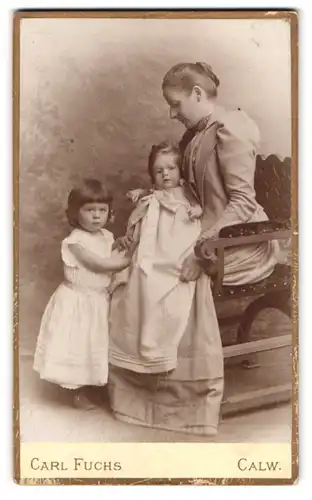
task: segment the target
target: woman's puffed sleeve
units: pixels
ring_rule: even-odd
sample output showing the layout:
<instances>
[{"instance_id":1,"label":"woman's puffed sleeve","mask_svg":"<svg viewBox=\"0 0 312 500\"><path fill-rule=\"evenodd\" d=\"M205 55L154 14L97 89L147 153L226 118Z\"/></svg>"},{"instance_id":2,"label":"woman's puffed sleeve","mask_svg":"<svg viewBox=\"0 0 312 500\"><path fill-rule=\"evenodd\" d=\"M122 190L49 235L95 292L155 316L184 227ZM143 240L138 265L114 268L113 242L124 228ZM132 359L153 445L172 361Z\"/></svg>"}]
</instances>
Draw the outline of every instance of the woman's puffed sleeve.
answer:
<instances>
[{"instance_id":1,"label":"woman's puffed sleeve","mask_svg":"<svg viewBox=\"0 0 312 500\"><path fill-rule=\"evenodd\" d=\"M257 208L256 197L254 187L255 163L257 149L260 139L260 135L257 125L243 111L237 110L227 114L222 121L217 133L217 151L219 168L223 179L225 189L228 199L228 204L219 220L212 227L207 230L203 230L201 237L210 237L217 236L220 230L224 227L236 223L249 221Z\"/></svg>"}]
</instances>

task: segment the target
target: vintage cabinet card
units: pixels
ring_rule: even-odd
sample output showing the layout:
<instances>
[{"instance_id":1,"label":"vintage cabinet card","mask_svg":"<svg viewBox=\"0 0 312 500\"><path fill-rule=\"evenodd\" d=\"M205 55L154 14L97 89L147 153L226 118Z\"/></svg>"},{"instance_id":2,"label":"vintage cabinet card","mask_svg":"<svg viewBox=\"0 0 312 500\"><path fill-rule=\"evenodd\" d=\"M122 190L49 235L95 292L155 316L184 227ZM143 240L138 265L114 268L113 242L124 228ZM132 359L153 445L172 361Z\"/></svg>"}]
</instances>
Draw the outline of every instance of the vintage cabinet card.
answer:
<instances>
[{"instance_id":1,"label":"vintage cabinet card","mask_svg":"<svg viewBox=\"0 0 312 500\"><path fill-rule=\"evenodd\" d=\"M298 56L298 14L292 11L65 11L16 11L14 22L14 263L15 267L14 388L15 480L21 484L203 484L293 484L298 478L297 198Z\"/></svg>"}]
</instances>

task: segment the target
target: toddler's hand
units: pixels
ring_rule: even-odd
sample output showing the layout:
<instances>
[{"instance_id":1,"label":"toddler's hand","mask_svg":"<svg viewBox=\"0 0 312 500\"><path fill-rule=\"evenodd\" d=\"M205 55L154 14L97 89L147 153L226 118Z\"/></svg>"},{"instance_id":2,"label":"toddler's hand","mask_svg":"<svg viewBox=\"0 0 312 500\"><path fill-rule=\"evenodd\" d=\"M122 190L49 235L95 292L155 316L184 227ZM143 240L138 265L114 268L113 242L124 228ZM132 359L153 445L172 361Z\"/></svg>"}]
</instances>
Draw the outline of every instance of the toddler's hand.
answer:
<instances>
[{"instance_id":1,"label":"toddler's hand","mask_svg":"<svg viewBox=\"0 0 312 500\"><path fill-rule=\"evenodd\" d=\"M132 238L131 238L128 236L123 236L116 239L112 247L112 250L116 250L120 252L124 251L128 251L130 246L132 243Z\"/></svg>"},{"instance_id":2,"label":"toddler's hand","mask_svg":"<svg viewBox=\"0 0 312 500\"><path fill-rule=\"evenodd\" d=\"M194 206L191 206L188 210L188 215L190 220L192 221L201 217L203 213L203 212L202 208L198 205Z\"/></svg>"},{"instance_id":3,"label":"toddler's hand","mask_svg":"<svg viewBox=\"0 0 312 500\"><path fill-rule=\"evenodd\" d=\"M130 190L130 191L126 193L127 198L131 200L134 204L136 204L141 196L145 193L145 190L141 188L137 188L139 189Z\"/></svg>"},{"instance_id":4,"label":"toddler's hand","mask_svg":"<svg viewBox=\"0 0 312 500\"><path fill-rule=\"evenodd\" d=\"M132 259L133 256L136 250L138 245L137 242L133 241L132 241L128 247L125 257L131 259Z\"/></svg>"}]
</instances>

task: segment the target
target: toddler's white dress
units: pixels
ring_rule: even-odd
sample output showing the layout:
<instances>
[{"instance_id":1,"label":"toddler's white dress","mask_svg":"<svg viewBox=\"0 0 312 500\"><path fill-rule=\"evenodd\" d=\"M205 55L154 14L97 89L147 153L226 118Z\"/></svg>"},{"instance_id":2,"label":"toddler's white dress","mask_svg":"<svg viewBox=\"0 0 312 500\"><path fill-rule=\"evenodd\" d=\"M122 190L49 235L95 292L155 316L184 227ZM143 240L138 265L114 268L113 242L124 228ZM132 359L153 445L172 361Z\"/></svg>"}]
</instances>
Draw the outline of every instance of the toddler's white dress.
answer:
<instances>
[{"instance_id":1,"label":"toddler's white dress","mask_svg":"<svg viewBox=\"0 0 312 500\"><path fill-rule=\"evenodd\" d=\"M39 372L41 378L65 387L73 389L86 385L95 385L100 386L106 384L108 373L108 324L109 302L108 290L111 280L111 274L105 273L95 273L85 268L77 260L69 248L69 244L78 243L88 250L102 257L110 257L112 252L113 234L103 228L100 233L94 234L76 228L62 243L61 253L64 269L64 282L59 286L50 299L43 315L34 358L34 369Z\"/></svg>"}]
</instances>

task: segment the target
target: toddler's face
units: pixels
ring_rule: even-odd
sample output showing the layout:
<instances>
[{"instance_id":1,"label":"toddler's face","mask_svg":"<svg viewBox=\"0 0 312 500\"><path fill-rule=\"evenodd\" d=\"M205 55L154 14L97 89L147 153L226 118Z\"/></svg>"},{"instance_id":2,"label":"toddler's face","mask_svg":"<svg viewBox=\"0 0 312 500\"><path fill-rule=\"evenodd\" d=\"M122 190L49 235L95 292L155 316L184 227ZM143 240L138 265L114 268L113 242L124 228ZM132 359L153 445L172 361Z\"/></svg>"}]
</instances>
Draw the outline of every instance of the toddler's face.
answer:
<instances>
[{"instance_id":1,"label":"toddler's face","mask_svg":"<svg viewBox=\"0 0 312 500\"><path fill-rule=\"evenodd\" d=\"M79 216L78 218L80 226L84 229L89 232L96 232L103 228L108 221L109 213L109 205L105 203L91 202L92 203L87 203L82 206L79 211Z\"/></svg>"},{"instance_id":2,"label":"toddler's face","mask_svg":"<svg viewBox=\"0 0 312 500\"><path fill-rule=\"evenodd\" d=\"M179 185L180 177L180 171L177 162L177 156L173 153L161 153L157 155L156 160L153 166L153 178L156 189L168 189L176 187Z\"/></svg>"}]
</instances>

